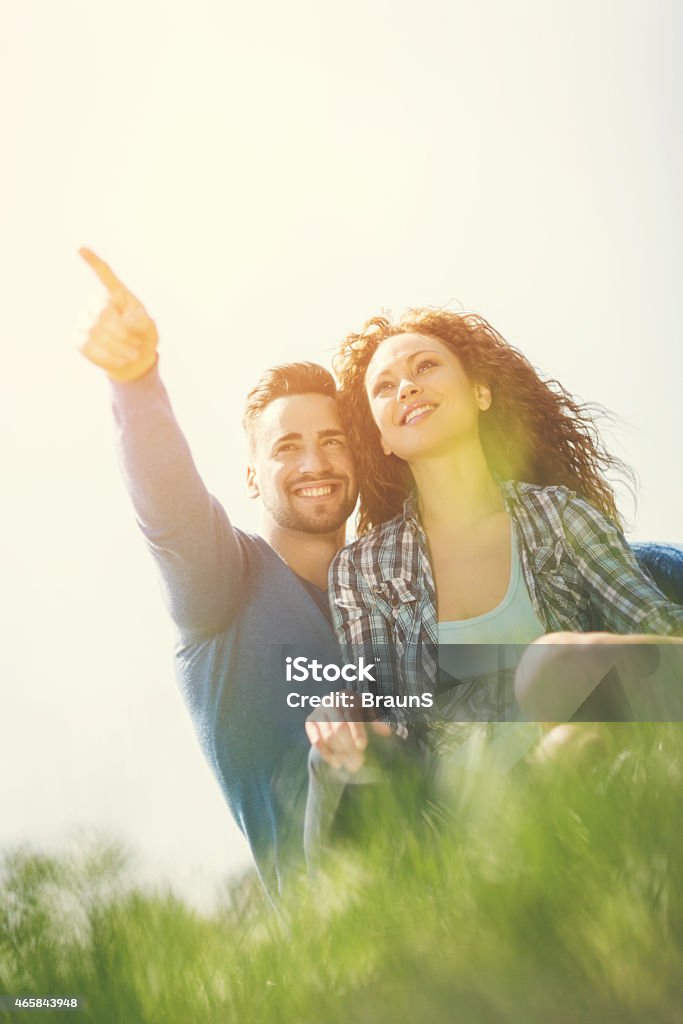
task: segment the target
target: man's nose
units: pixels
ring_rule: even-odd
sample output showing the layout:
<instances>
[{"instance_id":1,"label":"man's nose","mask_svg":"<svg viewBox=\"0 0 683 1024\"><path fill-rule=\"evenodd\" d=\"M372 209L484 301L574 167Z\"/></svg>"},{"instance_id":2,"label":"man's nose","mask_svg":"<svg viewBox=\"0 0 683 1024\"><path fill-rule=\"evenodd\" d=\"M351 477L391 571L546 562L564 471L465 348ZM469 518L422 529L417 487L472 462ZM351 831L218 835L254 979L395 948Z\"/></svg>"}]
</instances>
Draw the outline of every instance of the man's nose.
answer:
<instances>
[{"instance_id":1,"label":"man's nose","mask_svg":"<svg viewBox=\"0 0 683 1024\"><path fill-rule=\"evenodd\" d=\"M398 394L398 401L403 402L410 400L413 397L420 393L421 388L411 380L404 379L399 383Z\"/></svg>"},{"instance_id":2,"label":"man's nose","mask_svg":"<svg viewBox=\"0 0 683 1024\"><path fill-rule=\"evenodd\" d=\"M306 446L302 451L299 466L300 473L320 474L330 470L331 466L327 449L318 445Z\"/></svg>"}]
</instances>

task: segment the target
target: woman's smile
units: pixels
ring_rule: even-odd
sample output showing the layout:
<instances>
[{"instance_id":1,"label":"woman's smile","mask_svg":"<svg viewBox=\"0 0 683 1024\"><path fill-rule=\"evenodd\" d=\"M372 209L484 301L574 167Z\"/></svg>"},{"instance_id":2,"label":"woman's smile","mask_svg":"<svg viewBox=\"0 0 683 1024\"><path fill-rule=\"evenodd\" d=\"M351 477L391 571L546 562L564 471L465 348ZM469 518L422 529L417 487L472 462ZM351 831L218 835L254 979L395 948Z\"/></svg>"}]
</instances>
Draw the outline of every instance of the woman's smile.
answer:
<instances>
[{"instance_id":1,"label":"woman's smile","mask_svg":"<svg viewBox=\"0 0 683 1024\"><path fill-rule=\"evenodd\" d=\"M432 403L419 402L411 404L403 413L399 422L401 426L410 426L420 422L436 408L436 404Z\"/></svg>"}]
</instances>

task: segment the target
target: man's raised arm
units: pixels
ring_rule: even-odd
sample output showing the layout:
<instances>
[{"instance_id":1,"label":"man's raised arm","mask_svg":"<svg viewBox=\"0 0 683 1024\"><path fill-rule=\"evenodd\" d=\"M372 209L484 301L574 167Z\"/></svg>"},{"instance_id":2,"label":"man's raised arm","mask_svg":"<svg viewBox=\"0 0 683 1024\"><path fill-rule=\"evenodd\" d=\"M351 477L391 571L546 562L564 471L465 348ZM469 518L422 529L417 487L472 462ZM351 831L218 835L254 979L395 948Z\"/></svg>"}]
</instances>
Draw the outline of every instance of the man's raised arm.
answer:
<instances>
[{"instance_id":1,"label":"man's raised arm","mask_svg":"<svg viewBox=\"0 0 683 1024\"><path fill-rule=\"evenodd\" d=\"M243 568L240 544L221 505L207 492L197 471L186 442L175 419L157 368L158 333L155 324L141 303L102 260L87 248L79 251L107 290L107 303L91 326L80 350L89 361L106 371L112 382L113 408L118 430L119 451L123 473L141 529L161 571L166 599L172 616L184 637L197 640L225 628L237 605Z\"/></svg>"}]
</instances>

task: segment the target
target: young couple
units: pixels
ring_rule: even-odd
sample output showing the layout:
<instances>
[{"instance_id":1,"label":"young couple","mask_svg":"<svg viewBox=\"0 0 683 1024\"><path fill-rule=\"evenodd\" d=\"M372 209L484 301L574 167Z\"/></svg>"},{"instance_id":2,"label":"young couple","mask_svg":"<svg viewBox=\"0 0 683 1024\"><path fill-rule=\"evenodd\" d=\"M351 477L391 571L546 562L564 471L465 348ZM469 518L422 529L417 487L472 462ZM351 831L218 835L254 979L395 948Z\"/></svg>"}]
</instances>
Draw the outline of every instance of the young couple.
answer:
<instances>
[{"instance_id":1,"label":"young couple","mask_svg":"<svg viewBox=\"0 0 683 1024\"><path fill-rule=\"evenodd\" d=\"M142 305L96 255L81 251L108 291L108 300L81 347L86 357L109 373L124 475L142 532L159 566L169 609L177 627L176 669L200 742L236 819L250 843L266 889L276 893L289 866L298 866L306 785L305 709L287 709L272 652L301 639L333 662L338 656L325 590L331 561L331 610L343 654L376 648L393 659L391 675L379 675L379 685L410 695L437 679L437 646L478 642L480 625L493 625L485 640L526 645L546 634L582 635L595 647L595 683L611 670L632 640L683 633L683 609L668 601L640 568L618 529L614 498L601 472L615 463L600 446L588 414L557 386L550 386L478 316L449 313L419 313L394 326L380 319L347 340L339 356L340 394L328 372L310 364L293 364L268 372L248 396L244 422L249 444L248 491L261 502L260 536L237 530L199 477L158 375L156 327ZM317 716L307 725L313 742L327 762L354 771L362 761L366 739L363 724ZM546 716L544 679L563 667L542 662L530 666L518 698ZM356 501L356 477L360 486L360 540L343 549L345 523ZM654 552L676 584L675 550ZM461 679L462 665L441 666ZM560 662L568 646L556 645Z\"/></svg>"}]
</instances>

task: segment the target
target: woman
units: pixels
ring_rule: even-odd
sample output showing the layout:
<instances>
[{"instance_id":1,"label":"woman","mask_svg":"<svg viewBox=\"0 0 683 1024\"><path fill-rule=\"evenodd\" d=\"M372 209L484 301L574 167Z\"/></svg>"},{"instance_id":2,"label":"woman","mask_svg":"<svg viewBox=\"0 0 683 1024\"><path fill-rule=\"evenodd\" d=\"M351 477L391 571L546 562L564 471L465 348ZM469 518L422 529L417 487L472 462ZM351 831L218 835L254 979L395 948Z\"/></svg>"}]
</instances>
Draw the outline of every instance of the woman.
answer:
<instances>
[{"instance_id":1,"label":"woman","mask_svg":"<svg viewBox=\"0 0 683 1024\"><path fill-rule=\"evenodd\" d=\"M564 674L562 695L571 697L553 718L572 714L609 670L644 671L642 641L683 632L683 608L671 603L643 573L621 533L614 495L603 474L624 468L601 444L590 409L577 403L556 381L547 381L479 315L417 309L395 323L377 317L345 340L335 361L344 416L360 479L359 539L336 556L329 573L335 626L347 660L376 658L378 708L384 699L442 693L439 717L494 719L509 717L516 663L488 665L484 646L478 664L471 664L472 645L515 645L518 651L549 633L562 643L548 644L518 671L517 699L532 717L552 717L546 680ZM331 722L330 728L309 727L310 738L326 760L352 769L366 743L362 730ZM581 673L576 672L575 634L582 634Z\"/></svg>"}]
</instances>

